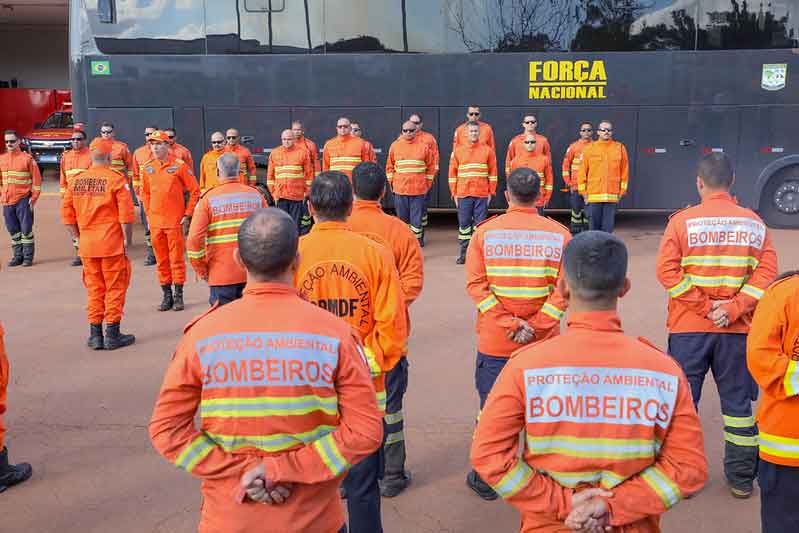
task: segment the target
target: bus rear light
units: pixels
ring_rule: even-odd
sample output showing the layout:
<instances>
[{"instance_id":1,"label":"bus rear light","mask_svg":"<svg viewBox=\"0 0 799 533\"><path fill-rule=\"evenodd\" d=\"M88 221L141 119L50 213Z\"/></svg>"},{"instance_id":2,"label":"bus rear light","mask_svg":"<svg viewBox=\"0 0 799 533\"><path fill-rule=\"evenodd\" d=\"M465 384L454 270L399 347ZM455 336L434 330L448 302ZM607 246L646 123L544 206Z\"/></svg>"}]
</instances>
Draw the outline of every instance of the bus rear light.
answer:
<instances>
[{"instance_id":1,"label":"bus rear light","mask_svg":"<svg viewBox=\"0 0 799 533\"><path fill-rule=\"evenodd\" d=\"M703 149L703 153L705 154L712 153L723 153L724 149L720 147L704 147Z\"/></svg>"},{"instance_id":2,"label":"bus rear light","mask_svg":"<svg viewBox=\"0 0 799 533\"><path fill-rule=\"evenodd\" d=\"M761 154L762 153L783 153L784 151L784 147L764 147L760 149Z\"/></svg>"},{"instance_id":3,"label":"bus rear light","mask_svg":"<svg viewBox=\"0 0 799 533\"><path fill-rule=\"evenodd\" d=\"M643 151L644 153L651 154L658 153L658 154L667 152L666 148L644 148Z\"/></svg>"}]
</instances>

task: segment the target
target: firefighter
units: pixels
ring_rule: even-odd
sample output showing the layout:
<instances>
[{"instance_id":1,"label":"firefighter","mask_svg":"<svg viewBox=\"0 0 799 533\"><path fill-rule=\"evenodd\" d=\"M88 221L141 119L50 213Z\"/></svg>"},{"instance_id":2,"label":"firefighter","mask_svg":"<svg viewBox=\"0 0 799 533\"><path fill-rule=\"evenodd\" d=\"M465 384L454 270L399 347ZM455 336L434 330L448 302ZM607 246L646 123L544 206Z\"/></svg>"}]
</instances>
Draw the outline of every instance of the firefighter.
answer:
<instances>
[{"instance_id":1,"label":"firefighter","mask_svg":"<svg viewBox=\"0 0 799 533\"><path fill-rule=\"evenodd\" d=\"M61 209L62 220L79 244L79 251L83 264L83 280L87 290L87 315L90 326L90 335L86 345L95 350L112 350L133 344L135 336L120 333L120 325L127 291L131 277L131 265L126 253L127 244L125 238L127 227L136 219L130 188L126 178L110 167L113 148L111 140L102 140L94 143L91 154L92 164L90 168L79 173L71 179L67 186ZM104 321L106 325L105 335L102 328Z\"/></svg>"},{"instance_id":2,"label":"firefighter","mask_svg":"<svg viewBox=\"0 0 799 533\"><path fill-rule=\"evenodd\" d=\"M383 245L392 252L393 260L399 276L400 287L406 311L406 321L410 332L409 307L421 293L424 279L424 263L421 249L415 236L402 221L383 212L380 203L386 189L386 174L375 162L360 163L353 171L353 183L355 198L352 213L348 220L349 226L355 231ZM410 473L405 470L406 453L404 427L403 401L408 382L407 345L404 353L393 367L384 366L386 393L386 413L384 418L386 426L386 440L384 448L384 476L380 483L381 493L383 497L396 497L410 484Z\"/></svg>"},{"instance_id":3,"label":"firefighter","mask_svg":"<svg viewBox=\"0 0 799 533\"><path fill-rule=\"evenodd\" d=\"M364 345L364 351L371 370L380 410L384 412L386 407L386 395L383 368L394 368L404 352L407 339L407 327L398 276L390 250L351 230L346 221L352 209L353 191L347 176L341 172L323 172L313 180L309 196L309 209L316 222L310 233L300 240L299 249L300 260L295 281L301 296L345 320L354 328ZM356 465L349 473L344 483L347 499L350 533L370 533L381 532L379 479L383 455L382 448Z\"/></svg>"},{"instance_id":4,"label":"firefighter","mask_svg":"<svg viewBox=\"0 0 799 533\"><path fill-rule=\"evenodd\" d=\"M582 231L588 230L588 219L584 209L585 205L584 199L577 190L577 184L579 173L580 164L583 158L583 151L586 146L592 142L593 128L591 123L585 122L580 125L579 134L579 139L571 144L568 148L564 156L562 167L562 175L564 182L570 191L570 231L574 235Z\"/></svg>"},{"instance_id":5,"label":"firefighter","mask_svg":"<svg viewBox=\"0 0 799 533\"><path fill-rule=\"evenodd\" d=\"M427 193L432 186L435 175L435 160L429 144L419 137L416 126L410 121L406 121L402 126L402 134L401 138L393 142L389 150L386 165L386 174L394 195L394 205L398 217L408 225L421 245L424 239L423 230L423 218L425 210L425 201Z\"/></svg>"},{"instance_id":6,"label":"firefighter","mask_svg":"<svg viewBox=\"0 0 799 533\"><path fill-rule=\"evenodd\" d=\"M308 149L295 143L295 138L292 130L288 129L281 132L281 146L273 149L269 156L267 174L267 186L276 206L289 214L297 225L298 231L302 232L302 218L307 195L314 176L314 169Z\"/></svg>"},{"instance_id":7,"label":"firefighter","mask_svg":"<svg viewBox=\"0 0 799 533\"><path fill-rule=\"evenodd\" d=\"M423 118L421 114L417 112L409 116L409 121L411 121L417 129L417 137L427 144L434 157L434 161L435 169L433 175L433 182L438 175L440 164L440 154L437 142L435 136L428 132L423 130ZM428 200L426 195L422 220L422 238L419 244L424 248L424 231L428 224ZM431 183L431 190L434 183Z\"/></svg>"},{"instance_id":8,"label":"firefighter","mask_svg":"<svg viewBox=\"0 0 799 533\"><path fill-rule=\"evenodd\" d=\"M646 532L659 532L659 516L684 498L700 490L707 479L707 462L704 455L702 429L691 401L689 385L677 364L647 341L623 335L616 302L629 291L630 283L626 277L628 253L622 241L612 235L594 231L575 236L566 247L563 262L564 276L557 283L569 306L568 330L561 336L517 350L499 377L480 416L471 452L471 463L479 474L505 499L521 512L521 531L556 532L568 529L599 531L607 529ZM525 435L524 451L519 455L519 432Z\"/></svg>"},{"instance_id":9,"label":"firefighter","mask_svg":"<svg viewBox=\"0 0 799 533\"><path fill-rule=\"evenodd\" d=\"M34 217L34 207L41 193L41 175L33 157L20 149L20 138L16 130L4 130L4 139L6 151L0 155L0 203L3 207L5 225L11 237L12 257L8 264L9 267L24 266L32 266L35 252L35 243L33 231Z\"/></svg>"},{"instance_id":10,"label":"firefighter","mask_svg":"<svg viewBox=\"0 0 799 533\"><path fill-rule=\"evenodd\" d=\"M32 468L30 464L26 463L13 464L9 463L8 450L5 444L5 438L6 428L3 419L3 415L6 411L7 388L10 380L10 369L3 338L4 334L2 323L0 323L0 494L8 488L23 482L30 478L32 474Z\"/></svg>"},{"instance_id":11,"label":"firefighter","mask_svg":"<svg viewBox=\"0 0 799 533\"><path fill-rule=\"evenodd\" d=\"M540 176L530 168L518 168L509 175L505 195L509 208L505 214L488 220L478 226L468 251L466 262L467 278L467 291L478 310L477 321L478 344L475 379L481 410L500 372L513 352L523 345L559 334L560 321L566 309L566 302L556 285L561 275L561 261L563 250L570 237L568 231L557 222L539 215L535 208L541 185ZM467 485L480 497L487 500L496 499L497 495L474 470L467 475Z\"/></svg>"},{"instance_id":12,"label":"firefighter","mask_svg":"<svg viewBox=\"0 0 799 533\"><path fill-rule=\"evenodd\" d=\"M163 295L158 311L180 311L184 310L183 287L185 280L185 262L184 255L185 247L183 227L187 226L198 200L199 194L199 187L190 167L170 154L167 135L159 130L151 135L149 140L154 158L146 164L143 170L142 198L151 228L153 248L157 262L157 272ZM188 202L183 198L188 193ZM174 282L174 295L171 289Z\"/></svg>"},{"instance_id":13,"label":"firefighter","mask_svg":"<svg viewBox=\"0 0 799 533\"><path fill-rule=\"evenodd\" d=\"M132 155L133 171L133 177L132 182L134 197L134 205L139 205L140 211L140 217L144 230L145 242L147 249L147 254L144 262L144 266L152 266L156 264L155 256L152 248L151 233L143 203L137 201L141 194L142 169L147 162L153 157L151 149L148 142L149 136L159 129L154 125L150 125L145 128L144 132L145 140L145 144L137 148Z\"/></svg>"},{"instance_id":14,"label":"firefighter","mask_svg":"<svg viewBox=\"0 0 799 533\"><path fill-rule=\"evenodd\" d=\"M537 210L540 215L544 215L544 209L550 200L553 193L553 185L554 181L553 172L551 164L551 158L538 152L537 145L538 141L535 135L528 134L522 142L523 150L517 153L510 163L509 172L506 169L506 175L510 175L513 171L519 168L529 168L533 170L542 178L541 187L541 193L536 203Z\"/></svg>"},{"instance_id":15,"label":"firefighter","mask_svg":"<svg viewBox=\"0 0 799 533\"><path fill-rule=\"evenodd\" d=\"M239 158L240 166L241 182L245 184L254 185L257 183L256 167L251 153L249 149L240 144L240 136L238 130L231 128L226 131L226 139L227 143L226 150L233 153Z\"/></svg>"},{"instance_id":16,"label":"firefighter","mask_svg":"<svg viewBox=\"0 0 799 533\"><path fill-rule=\"evenodd\" d=\"M799 359L799 271L785 272L765 293L756 308L747 340L747 363L753 377L763 390L763 397L758 408L757 421L759 428L759 449L758 482L760 487L762 533L779 533L799 530L799 510L795 503L795 496L799 490L799 428L795 422L799 417L797 398L799 391Z\"/></svg>"},{"instance_id":17,"label":"firefighter","mask_svg":"<svg viewBox=\"0 0 799 533\"><path fill-rule=\"evenodd\" d=\"M170 153L188 165L188 167L194 170L194 163L192 155L189 149L176 141L176 129L172 127L162 130L166 133L168 139L168 143L170 147Z\"/></svg>"},{"instance_id":18,"label":"firefighter","mask_svg":"<svg viewBox=\"0 0 799 533\"><path fill-rule=\"evenodd\" d=\"M753 310L764 291L776 276L777 258L767 227L753 211L739 206L730 194L734 179L732 166L726 154L712 153L702 157L698 166L696 185L702 204L687 208L672 215L660 244L657 261L657 278L668 293L668 352L683 368L690 384L694 403L698 406L706 372L712 370L720 398L725 437L724 470L732 495L738 498L749 498L757 468L757 429L752 413L751 402L757 397L757 389L746 367L746 339Z\"/></svg>"},{"instance_id":19,"label":"firefighter","mask_svg":"<svg viewBox=\"0 0 799 533\"><path fill-rule=\"evenodd\" d=\"M351 127L352 135L356 137L360 138L364 140L368 146L369 154L369 158L365 161L369 161L376 162L377 160L376 153L372 144L367 140L363 138L363 130L359 122L351 121Z\"/></svg>"},{"instance_id":20,"label":"firefighter","mask_svg":"<svg viewBox=\"0 0 799 533\"><path fill-rule=\"evenodd\" d=\"M270 531L291 533L347 531L338 488L346 471L381 447L382 428L368 369L358 342L347 324L299 297L292 283L298 264L296 226L289 216L277 209L269 208L252 213L239 228L236 258L247 270L247 286L241 299L222 307L216 306L187 326L166 374L148 429L154 446L167 460L203 481L199 531L249 532ZM195 429L195 418L199 413L200 429ZM236 349L246 345L260 349ZM216 371L208 375L209 363Z\"/></svg>"},{"instance_id":21,"label":"firefighter","mask_svg":"<svg viewBox=\"0 0 799 533\"><path fill-rule=\"evenodd\" d=\"M479 139L480 143L484 144L493 150L495 150L494 134L491 125L485 122L480 121L481 112L479 106L468 106L467 113L467 120L455 129L453 137L453 153L457 147L463 146L467 146L472 143L467 130L470 124L475 123L479 125Z\"/></svg>"},{"instance_id":22,"label":"firefighter","mask_svg":"<svg viewBox=\"0 0 799 533\"><path fill-rule=\"evenodd\" d=\"M261 208L267 207L266 200L256 188L239 183L239 160L233 153L223 153L216 161L219 184L203 194L194 211L187 240L187 256L198 277L208 283L210 288L209 305L224 305L241 297L246 284L246 271L232 256L238 248L237 237L239 227L248 216Z\"/></svg>"},{"instance_id":23,"label":"firefighter","mask_svg":"<svg viewBox=\"0 0 799 533\"><path fill-rule=\"evenodd\" d=\"M292 131L294 135L296 144L304 147L308 150L314 170L314 177L321 172L321 164L318 149L316 143L304 135L304 130L303 123L298 120L292 121ZM305 235L310 231L313 221L307 207L307 198L303 203L303 210L301 218L301 225L300 236Z\"/></svg>"},{"instance_id":24,"label":"firefighter","mask_svg":"<svg viewBox=\"0 0 799 533\"><path fill-rule=\"evenodd\" d=\"M467 250L475 226L486 218L489 204L497 189L497 164L494 149L479 141L480 125L476 122L470 122L467 128L468 144L455 147L451 155L449 167L449 188L458 213L460 252L455 264L464 264Z\"/></svg>"},{"instance_id":25,"label":"firefighter","mask_svg":"<svg viewBox=\"0 0 799 533\"><path fill-rule=\"evenodd\" d=\"M372 159L373 153L369 144L359 137L353 136L351 122L347 117L339 117L336 127L338 136L327 141L323 148L323 154L322 171L338 171L344 173L351 181L352 170L357 164L367 161L376 161Z\"/></svg>"},{"instance_id":26,"label":"firefighter","mask_svg":"<svg viewBox=\"0 0 799 533\"><path fill-rule=\"evenodd\" d=\"M217 177L217 163L221 155L225 154L225 137L221 132L217 131L211 134L210 139L211 148L202 156L200 167L200 176L199 185L202 195L219 184ZM240 163L237 168L240 168Z\"/></svg>"},{"instance_id":27,"label":"firefighter","mask_svg":"<svg viewBox=\"0 0 799 533\"><path fill-rule=\"evenodd\" d=\"M506 153L505 166L505 176L509 175L513 171L512 164L513 160L526 150L524 142L531 134L536 140L535 147L535 154L546 157L548 164L551 168L552 162L550 143L546 137L536 132L538 123L535 115L530 114L524 116L522 124L523 132L515 136L510 142Z\"/></svg>"},{"instance_id":28,"label":"firefighter","mask_svg":"<svg viewBox=\"0 0 799 533\"><path fill-rule=\"evenodd\" d=\"M577 175L578 192L583 196L590 229L613 233L617 205L628 190L629 169L627 152L624 144L612 139L613 131L612 123L608 121L601 121L598 127L598 140L583 148L583 156Z\"/></svg>"},{"instance_id":29,"label":"firefighter","mask_svg":"<svg viewBox=\"0 0 799 533\"><path fill-rule=\"evenodd\" d=\"M60 194L63 199L68 183L75 175L83 170L88 169L91 165L91 154L86 144L87 137L84 131L77 129L73 129L71 136L71 144L72 148L63 153L60 163ZM78 251L78 243L77 239L73 238L72 243L75 250L75 256L69 266L83 266Z\"/></svg>"},{"instance_id":30,"label":"firefighter","mask_svg":"<svg viewBox=\"0 0 799 533\"><path fill-rule=\"evenodd\" d=\"M103 139L113 141L113 147L111 163L111 168L121 173L128 181L131 185L134 173L134 167L131 154L127 144L121 141L116 139L115 127L113 123L109 122L102 122L100 130L100 136L95 138L92 143Z\"/></svg>"}]
</instances>

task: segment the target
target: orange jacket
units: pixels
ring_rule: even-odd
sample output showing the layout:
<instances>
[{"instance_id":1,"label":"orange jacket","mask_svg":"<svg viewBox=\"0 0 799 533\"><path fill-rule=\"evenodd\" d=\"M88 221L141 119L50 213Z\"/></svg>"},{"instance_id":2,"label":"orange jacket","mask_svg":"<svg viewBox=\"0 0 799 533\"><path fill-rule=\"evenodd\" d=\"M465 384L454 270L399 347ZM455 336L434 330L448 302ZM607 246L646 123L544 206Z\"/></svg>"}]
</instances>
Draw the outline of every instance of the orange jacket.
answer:
<instances>
[{"instance_id":1,"label":"orange jacket","mask_svg":"<svg viewBox=\"0 0 799 533\"><path fill-rule=\"evenodd\" d=\"M521 532L555 533L564 531L563 521L571 510L571 495L584 488L600 486L614 493L607 500L613 532L659 532L659 516L685 497L701 489L707 477L707 462L704 455L702 429L695 410L687 381L678 363L646 342L624 335L616 312L572 313L566 334L516 351L497 380L482 411L471 450L471 463L483 479L522 514ZM521 461L519 457L519 433L523 431L526 443Z\"/></svg>"},{"instance_id":2,"label":"orange jacket","mask_svg":"<svg viewBox=\"0 0 799 533\"><path fill-rule=\"evenodd\" d=\"M257 181L256 167L250 150L242 145L238 144L233 147L229 145L225 146L225 151L234 153L238 158L240 162L240 169L241 183L246 184L255 185Z\"/></svg>"},{"instance_id":3,"label":"orange jacket","mask_svg":"<svg viewBox=\"0 0 799 533\"><path fill-rule=\"evenodd\" d=\"M495 143L493 129L489 123L478 121L479 126L480 126L478 142L486 145L492 149L492 152L495 148ZM463 123L455 129L453 137L453 151L456 147L470 145L466 129L468 123Z\"/></svg>"},{"instance_id":4,"label":"orange jacket","mask_svg":"<svg viewBox=\"0 0 799 533\"><path fill-rule=\"evenodd\" d=\"M394 193L404 195L422 195L427 193L432 186L436 170L434 156L427 143L420 139L415 138L410 141L402 138L393 142L390 148L386 164L386 172L388 180Z\"/></svg>"},{"instance_id":5,"label":"orange jacket","mask_svg":"<svg viewBox=\"0 0 799 533\"><path fill-rule=\"evenodd\" d=\"M349 134L351 135L338 136L326 142L323 149L323 158L322 171L328 171L332 170L342 172L352 179L352 171L359 163L368 161L377 162L374 158L374 154L369 143L360 138Z\"/></svg>"},{"instance_id":6,"label":"orange jacket","mask_svg":"<svg viewBox=\"0 0 799 533\"><path fill-rule=\"evenodd\" d=\"M416 133L416 138L422 140L426 144L427 144L430 150L433 155L435 168L434 177L438 174L439 169L439 165L440 155L438 145L435 137L430 133L426 131L420 131Z\"/></svg>"},{"instance_id":7,"label":"orange jacket","mask_svg":"<svg viewBox=\"0 0 799 533\"><path fill-rule=\"evenodd\" d=\"M512 170L512 163L515 158L526 152L525 148L523 144L527 134L522 133L515 136L509 143L506 155L505 164L505 175L508 176ZM534 134L536 141L535 148L533 153L547 158L550 168L552 164L551 148L547 137L537 133Z\"/></svg>"},{"instance_id":8,"label":"orange jacket","mask_svg":"<svg viewBox=\"0 0 799 533\"><path fill-rule=\"evenodd\" d=\"M799 417L799 275L795 274L775 283L767 290L757 306L747 340L747 365L754 379L764 391L757 413L760 457L765 461L786 466L799 467L799 427L796 422Z\"/></svg>"},{"instance_id":9,"label":"orange jacket","mask_svg":"<svg viewBox=\"0 0 799 533\"><path fill-rule=\"evenodd\" d=\"M449 186L452 196L456 198L471 197L488 197L496 194L498 176L496 157L494 149L480 142L473 144L456 147L450 156L449 173Z\"/></svg>"},{"instance_id":10,"label":"orange jacket","mask_svg":"<svg viewBox=\"0 0 799 533\"><path fill-rule=\"evenodd\" d=\"M628 187L629 168L627 152L625 147L621 142L597 140L591 143L583 149L583 155L578 174L578 192L585 198L587 203L616 203L626 194Z\"/></svg>"},{"instance_id":11,"label":"orange jacket","mask_svg":"<svg viewBox=\"0 0 799 533\"><path fill-rule=\"evenodd\" d=\"M217 169L217 162L220 156L225 153L224 149L217 150L211 149L204 154L201 160L200 169L200 176L199 185L201 193L203 193L219 184Z\"/></svg>"},{"instance_id":12,"label":"orange jacket","mask_svg":"<svg viewBox=\"0 0 799 533\"><path fill-rule=\"evenodd\" d=\"M718 193L708 197L698 206L687 208L672 215L661 242L657 260L657 278L669 294L667 327L670 333L699 332L730 333L747 333L755 305L777 274L777 257L770 238L770 234L762 220L751 210L739 206L728 193ZM727 328L717 328L706 316L711 309L713 300L733 300L722 306L728 313L730 324Z\"/></svg>"},{"instance_id":13,"label":"orange jacket","mask_svg":"<svg viewBox=\"0 0 799 533\"><path fill-rule=\"evenodd\" d=\"M236 533L265 530L292 533L311 531L336 531L345 523L338 488L346 471L381 446L382 417L375 404L373 388L358 343L345 323L299 298L294 289L281 284L248 284L241 299L224 306L217 306L188 326L168 367L148 429L154 447L174 465L201 479L203 498L200 530ZM281 505L261 505L248 500L238 506L234 502L243 472L263 463L267 480L291 485L291 497ZM195 428L195 417L199 412L200 429Z\"/></svg>"},{"instance_id":14,"label":"orange jacket","mask_svg":"<svg viewBox=\"0 0 799 533\"><path fill-rule=\"evenodd\" d=\"M303 136L299 139L295 139L295 144L304 147L309 153L310 158L314 169L314 175L318 175L321 171L321 164L319 158L319 152L316 143L308 138Z\"/></svg>"},{"instance_id":15,"label":"orange jacket","mask_svg":"<svg viewBox=\"0 0 799 533\"><path fill-rule=\"evenodd\" d=\"M312 181L314 177L314 168L308 151L305 147L295 145L288 149L281 145L273 150L270 154L268 162L267 179L267 187L274 200L283 199L295 201L302 201L308 193Z\"/></svg>"},{"instance_id":16,"label":"orange jacket","mask_svg":"<svg viewBox=\"0 0 799 533\"><path fill-rule=\"evenodd\" d=\"M207 279L209 286L215 286L245 283L247 279L245 270L233 259L233 251L239 247L237 239L239 228L246 218L258 209L267 207L266 201L257 188L234 181L224 182L211 189L201 197L193 214L186 245L187 255L194 270L200 278Z\"/></svg>"},{"instance_id":17,"label":"orange jacket","mask_svg":"<svg viewBox=\"0 0 799 533\"><path fill-rule=\"evenodd\" d=\"M134 152L132 156L133 173L132 184L135 192L137 196L141 194L142 173L142 169L145 164L154 158L149 144L138 147Z\"/></svg>"},{"instance_id":18,"label":"orange jacket","mask_svg":"<svg viewBox=\"0 0 799 533\"><path fill-rule=\"evenodd\" d=\"M365 161L377 162L377 159L375 150L371 142L366 140L363 141L367 144L367 145L369 153L369 157Z\"/></svg>"},{"instance_id":19,"label":"orange jacket","mask_svg":"<svg viewBox=\"0 0 799 533\"><path fill-rule=\"evenodd\" d=\"M199 198L199 187L191 169L186 164L172 156L168 156L167 160L162 162L157 159L150 160L143 168L142 199L150 227L158 229L178 227L183 216L191 217ZM186 191L189 195L188 202L183 199Z\"/></svg>"},{"instance_id":20,"label":"orange jacket","mask_svg":"<svg viewBox=\"0 0 799 533\"><path fill-rule=\"evenodd\" d=\"M300 239L299 247L300 263L294 282L302 296L347 321L358 334L365 347L365 353L371 369L380 408L385 409L385 394L384 373L394 367L406 351L407 327L398 276L390 250L353 231L344 222L323 222L314 225L310 233Z\"/></svg>"},{"instance_id":21,"label":"orange jacket","mask_svg":"<svg viewBox=\"0 0 799 533\"><path fill-rule=\"evenodd\" d=\"M170 146L170 153L175 156L176 159L180 159L190 167L193 172L194 166L193 158L189 149L183 145L175 143Z\"/></svg>"},{"instance_id":22,"label":"orange jacket","mask_svg":"<svg viewBox=\"0 0 799 533\"><path fill-rule=\"evenodd\" d=\"M112 141L113 144L111 154L111 168L123 174L126 178L132 182L135 172L135 168L132 157L127 144L114 138ZM97 141L102 140L102 137L96 137L90 144L90 148Z\"/></svg>"},{"instance_id":23,"label":"orange jacket","mask_svg":"<svg viewBox=\"0 0 799 533\"><path fill-rule=\"evenodd\" d=\"M92 165L91 152L87 147L80 150L69 149L65 151L62 156L60 164L59 181L60 189L59 189L62 199L66 190L67 184L74 176L83 170L87 169Z\"/></svg>"},{"instance_id":24,"label":"orange jacket","mask_svg":"<svg viewBox=\"0 0 799 533\"><path fill-rule=\"evenodd\" d=\"M79 245L78 254L83 257L110 257L125 254L124 237L120 224L134 223L135 215L130 188L126 179L119 172L108 167L94 165L77 174L68 182L61 208L62 221L66 225L77 224L79 231Z\"/></svg>"},{"instance_id":25,"label":"orange jacket","mask_svg":"<svg viewBox=\"0 0 799 533\"><path fill-rule=\"evenodd\" d=\"M28 196L35 202L40 195L42 178L37 164L31 155L18 149L0 154L0 205L13 205Z\"/></svg>"},{"instance_id":26,"label":"orange jacket","mask_svg":"<svg viewBox=\"0 0 799 533\"><path fill-rule=\"evenodd\" d=\"M567 303L557 288L557 280L562 276L561 267L563 252L570 239L570 232L554 220L540 216L535 209L511 206L505 214L487 220L477 226L468 250L466 259L467 291L478 310L476 329L478 334L478 351L497 357L507 357L520 346L506 337L507 333L518 329L515 317L529 322L536 332L536 341L558 334Z\"/></svg>"},{"instance_id":27,"label":"orange jacket","mask_svg":"<svg viewBox=\"0 0 799 533\"><path fill-rule=\"evenodd\" d=\"M519 168L525 167L536 171L542 177L539 197L536 202L536 206L546 206L553 195L554 179L550 156L523 151L517 154L511 162L510 167L510 172Z\"/></svg>"},{"instance_id":28,"label":"orange jacket","mask_svg":"<svg viewBox=\"0 0 799 533\"><path fill-rule=\"evenodd\" d=\"M569 146L564 156L562 167L562 176L565 184L573 191L578 191L578 180L580 164L583 158L583 152L586 146L593 141L578 139Z\"/></svg>"}]
</instances>

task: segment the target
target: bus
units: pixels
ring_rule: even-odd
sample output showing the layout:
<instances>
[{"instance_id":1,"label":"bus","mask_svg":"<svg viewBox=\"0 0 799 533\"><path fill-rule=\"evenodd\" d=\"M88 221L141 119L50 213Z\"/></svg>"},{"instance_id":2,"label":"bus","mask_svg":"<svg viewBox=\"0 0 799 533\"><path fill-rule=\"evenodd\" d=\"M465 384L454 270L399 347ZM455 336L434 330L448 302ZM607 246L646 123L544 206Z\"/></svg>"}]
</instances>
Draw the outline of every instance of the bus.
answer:
<instances>
[{"instance_id":1,"label":"bus","mask_svg":"<svg viewBox=\"0 0 799 533\"><path fill-rule=\"evenodd\" d=\"M70 73L75 119L86 123L91 135L104 120L115 123L119 138L136 147L146 125L173 126L199 162L212 131L234 127L253 139L251 150L261 159L280 142L280 131L301 119L307 135L320 146L335 134L336 117L345 115L359 122L382 162L410 112L422 113L425 129L436 135L442 156L440 171L429 197L431 208L453 209L446 176L454 129L466 120L466 106L477 105L494 129L500 168L510 139L521 131L522 116L536 114L540 132L550 140L556 182L550 208L568 208L568 198L559 171L564 151L577 138L580 122L613 121L615 139L626 145L630 158L630 185L620 209L672 211L697 202L693 177L698 159L706 152L725 152L737 168L734 192L740 204L754 208L773 227L799 227L799 0L563 0L556 2L532 0L70 0ZM503 175L491 208L504 208Z\"/></svg>"}]
</instances>

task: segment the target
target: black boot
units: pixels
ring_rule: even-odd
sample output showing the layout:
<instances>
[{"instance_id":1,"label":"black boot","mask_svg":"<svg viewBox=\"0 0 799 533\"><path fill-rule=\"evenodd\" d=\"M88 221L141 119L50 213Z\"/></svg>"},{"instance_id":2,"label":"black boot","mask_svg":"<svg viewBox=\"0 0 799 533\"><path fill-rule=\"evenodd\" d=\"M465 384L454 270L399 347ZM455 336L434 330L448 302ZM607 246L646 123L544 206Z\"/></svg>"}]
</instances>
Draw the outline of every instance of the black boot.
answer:
<instances>
[{"instance_id":1,"label":"black boot","mask_svg":"<svg viewBox=\"0 0 799 533\"><path fill-rule=\"evenodd\" d=\"M183 289L183 285L175 284L174 287L174 301L172 309L175 311L180 311L184 310Z\"/></svg>"},{"instance_id":2,"label":"black boot","mask_svg":"<svg viewBox=\"0 0 799 533\"><path fill-rule=\"evenodd\" d=\"M379 485L382 496L388 498L395 497L405 490L411 484L411 474L405 468L406 452L404 439L396 442L388 443L384 446L384 474L383 479L379 481Z\"/></svg>"},{"instance_id":3,"label":"black boot","mask_svg":"<svg viewBox=\"0 0 799 533\"><path fill-rule=\"evenodd\" d=\"M8 264L9 267L14 267L22 265L23 261L23 253L21 244L12 244L12 257Z\"/></svg>"},{"instance_id":4,"label":"black boot","mask_svg":"<svg viewBox=\"0 0 799 533\"><path fill-rule=\"evenodd\" d=\"M173 297L172 293L171 284L161 285L163 293L163 298L158 308L159 311L164 311L171 310L173 306Z\"/></svg>"},{"instance_id":5,"label":"black boot","mask_svg":"<svg viewBox=\"0 0 799 533\"><path fill-rule=\"evenodd\" d=\"M459 244L460 244L460 252L458 257L456 260L456 264L461 265L465 264L466 254L468 248L469 242L468 240L461 240Z\"/></svg>"},{"instance_id":6,"label":"black boot","mask_svg":"<svg viewBox=\"0 0 799 533\"><path fill-rule=\"evenodd\" d=\"M152 266L156 264L156 259L154 255L153 249L150 245L147 248L147 255L144 262L144 266Z\"/></svg>"},{"instance_id":7,"label":"black boot","mask_svg":"<svg viewBox=\"0 0 799 533\"><path fill-rule=\"evenodd\" d=\"M424 248L425 244L425 240L424 229L423 229L419 239L419 243L420 247Z\"/></svg>"},{"instance_id":8,"label":"black boot","mask_svg":"<svg viewBox=\"0 0 799 533\"><path fill-rule=\"evenodd\" d=\"M120 333L120 323L117 323L111 324L107 324L104 339L104 348L107 350L115 350L115 349L131 345L135 342L135 336L133 335Z\"/></svg>"},{"instance_id":9,"label":"black boot","mask_svg":"<svg viewBox=\"0 0 799 533\"><path fill-rule=\"evenodd\" d=\"M22 266L29 267L33 265L35 246L33 242L28 243L24 243L22 246L23 260Z\"/></svg>"},{"instance_id":10,"label":"black boot","mask_svg":"<svg viewBox=\"0 0 799 533\"><path fill-rule=\"evenodd\" d=\"M8 449L5 446L0 453L0 492L4 491L8 488L12 486L23 482L30 478L32 474L32 468L30 464L26 463L22 463L15 465L9 463L8 458Z\"/></svg>"},{"instance_id":11,"label":"black boot","mask_svg":"<svg viewBox=\"0 0 799 533\"><path fill-rule=\"evenodd\" d=\"M70 266L75 267L77 267L82 266L82 262L81 258L77 254L77 249L76 251L76 255L73 259L70 264Z\"/></svg>"},{"instance_id":12,"label":"black boot","mask_svg":"<svg viewBox=\"0 0 799 533\"><path fill-rule=\"evenodd\" d=\"M471 489L481 498L487 501L497 500L498 494L484 481L480 477L473 469L467 476L466 481L467 486Z\"/></svg>"},{"instance_id":13,"label":"black boot","mask_svg":"<svg viewBox=\"0 0 799 533\"><path fill-rule=\"evenodd\" d=\"M102 350L104 347L104 340L102 326L102 322L97 324L90 324L90 336L87 342L87 346L92 349L97 350Z\"/></svg>"}]
</instances>

